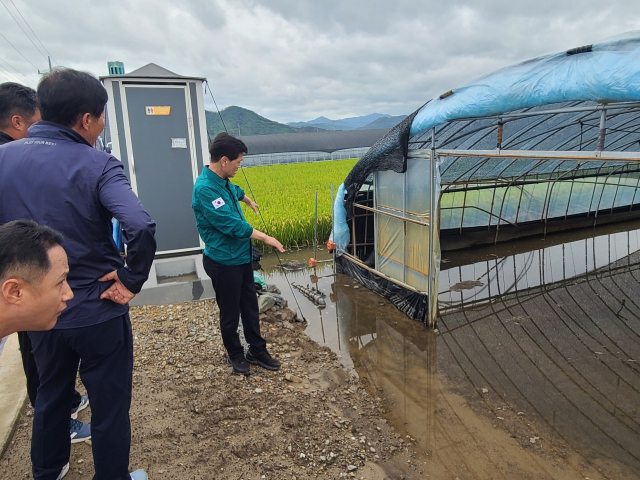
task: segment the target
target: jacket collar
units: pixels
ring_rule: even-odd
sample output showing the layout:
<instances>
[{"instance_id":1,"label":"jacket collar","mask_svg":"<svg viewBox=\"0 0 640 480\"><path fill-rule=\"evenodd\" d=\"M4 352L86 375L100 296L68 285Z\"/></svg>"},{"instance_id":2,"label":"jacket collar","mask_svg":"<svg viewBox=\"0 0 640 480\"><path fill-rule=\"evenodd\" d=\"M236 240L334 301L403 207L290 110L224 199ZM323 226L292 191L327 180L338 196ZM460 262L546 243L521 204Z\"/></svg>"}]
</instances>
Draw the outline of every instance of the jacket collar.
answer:
<instances>
[{"instance_id":1,"label":"jacket collar","mask_svg":"<svg viewBox=\"0 0 640 480\"><path fill-rule=\"evenodd\" d=\"M32 125L28 130L28 138L48 138L60 140L64 140L82 144L92 147L82 136L70 128L64 126L50 121L41 121Z\"/></svg>"},{"instance_id":2,"label":"jacket collar","mask_svg":"<svg viewBox=\"0 0 640 480\"><path fill-rule=\"evenodd\" d=\"M9 135L4 132L0 131L0 145L2 145L13 141L14 139Z\"/></svg>"},{"instance_id":3,"label":"jacket collar","mask_svg":"<svg viewBox=\"0 0 640 480\"><path fill-rule=\"evenodd\" d=\"M218 185L225 188L229 181L228 179L223 179L220 177L207 166L205 166L203 170L203 172L207 178L208 179Z\"/></svg>"}]
</instances>

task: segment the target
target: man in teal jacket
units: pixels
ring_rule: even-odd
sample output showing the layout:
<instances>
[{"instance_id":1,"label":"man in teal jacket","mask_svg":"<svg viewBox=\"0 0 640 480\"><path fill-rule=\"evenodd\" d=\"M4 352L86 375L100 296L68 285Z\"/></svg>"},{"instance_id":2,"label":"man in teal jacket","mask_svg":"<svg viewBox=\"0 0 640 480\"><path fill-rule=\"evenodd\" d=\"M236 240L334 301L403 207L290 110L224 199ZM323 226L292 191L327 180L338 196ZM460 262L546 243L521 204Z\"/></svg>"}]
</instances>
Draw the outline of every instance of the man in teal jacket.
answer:
<instances>
[{"instance_id":1,"label":"man in teal jacket","mask_svg":"<svg viewBox=\"0 0 640 480\"><path fill-rule=\"evenodd\" d=\"M220 324L222 339L228 355L227 361L233 368L234 373L247 375L250 371L249 363L257 364L266 369L277 370L281 363L272 358L266 348L266 342L260 333L259 311L252 267L252 248L251 239L259 240L281 252L285 251L279 241L253 228L245 219L239 204L240 200L257 213L258 205L245 195L241 188L229 182L235 175L247 150L243 141L221 132L210 145L210 163L203 171L194 185L192 204L199 233L205 244L203 260L204 267L212 282L220 312ZM246 356L237 332L241 314L244 334L249 346Z\"/></svg>"}]
</instances>

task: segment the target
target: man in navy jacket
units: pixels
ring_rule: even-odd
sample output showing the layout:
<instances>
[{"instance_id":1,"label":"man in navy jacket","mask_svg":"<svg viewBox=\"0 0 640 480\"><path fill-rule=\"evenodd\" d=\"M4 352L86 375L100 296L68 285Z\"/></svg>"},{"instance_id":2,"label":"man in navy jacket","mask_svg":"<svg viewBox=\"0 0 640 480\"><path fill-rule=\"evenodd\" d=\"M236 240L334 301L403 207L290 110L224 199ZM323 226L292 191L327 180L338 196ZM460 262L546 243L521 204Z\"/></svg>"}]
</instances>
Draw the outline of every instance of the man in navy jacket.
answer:
<instances>
[{"instance_id":1,"label":"man in navy jacket","mask_svg":"<svg viewBox=\"0 0 640 480\"><path fill-rule=\"evenodd\" d=\"M29 87L11 82L0 83L0 146L13 141L26 138L30 126L41 119L37 103L36 91ZM19 331L17 333L26 381L28 396L32 406L35 406L39 379L38 373L32 351L31 342L27 331ZM90 438L90 427L76 420L78 412L88 406L88 398L82 395L75 389L71 412L70 431L71 438L75 441L83 441Z\"/></svg>"},{"instance_id":2,"label":"man in navy jacket","mask_svg":"<svg viewBox=\"0 0 640 480\"><path fill-rule=\"evenodd\" d=\"M30 127L27 138L9 143L0 148L0 224L19 219L30 219L62 232L70 270L68 282L75 294L52 331L29 333L40 379L35 408L31 452L34 479L57 480L67 472L70 451L69 434L69 416L78 366L92 406L92 442L96 480L123 480L147 478L142 470L129 474L130 429L129 414L132 384L133 350L128 304L147 279L155 253L155 224L132 191L119 159L91 147L104 127L104 110L107 99L106 90L93 75L69 69L57 69L43 77L38 87L38 102L42 120ZM111 217L120 221L128 251L126 266L112 240Z\"/></svg>"}]
</instances>

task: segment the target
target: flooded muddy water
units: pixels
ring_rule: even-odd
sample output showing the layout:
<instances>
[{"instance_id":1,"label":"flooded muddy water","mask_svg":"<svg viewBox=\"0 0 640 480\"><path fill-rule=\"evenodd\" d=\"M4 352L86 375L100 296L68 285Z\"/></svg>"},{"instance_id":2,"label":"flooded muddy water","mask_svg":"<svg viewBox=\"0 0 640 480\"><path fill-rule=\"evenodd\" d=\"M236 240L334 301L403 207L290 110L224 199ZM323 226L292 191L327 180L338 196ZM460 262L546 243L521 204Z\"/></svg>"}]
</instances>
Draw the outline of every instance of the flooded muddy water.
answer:
<instances>
[{"instance_id":1,"label":"flooded muddy water","mask_svg":"<svg viewBox=\"0 0 640 480\"><path fill-rule=\"evenodd\" d=\"M332 262L321 263L317 268L286 273L291 281L326 293L326 308L320 310L296 290L295 300L273 255L262 260L268 282L277 284L292 307L298 303L308 323L306 331L316 342L331 347L389 407L388 418L429 464L429 478L490 479L536 478L561 479L640 479L640 223L636 222L515 242L461 252L444 253L439 280L439 315L437 331L430 331L421 323L410 320L385 300L343 275L334 275ZM307 262L313 250L302 250L281 255L282 262L294 259ZM327 252L318 252L319 259L329 259Z\"/></svg>"}]
</instances>

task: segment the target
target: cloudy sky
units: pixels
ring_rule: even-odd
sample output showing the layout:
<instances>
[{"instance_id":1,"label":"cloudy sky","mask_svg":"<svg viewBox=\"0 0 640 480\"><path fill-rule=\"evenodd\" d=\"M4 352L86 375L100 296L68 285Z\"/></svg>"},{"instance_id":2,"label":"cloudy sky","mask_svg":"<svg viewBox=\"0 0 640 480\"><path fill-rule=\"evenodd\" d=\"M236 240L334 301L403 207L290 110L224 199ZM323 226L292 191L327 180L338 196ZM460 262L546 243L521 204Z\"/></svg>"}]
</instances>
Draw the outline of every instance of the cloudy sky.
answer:
<instances>
[{"instance_id":1,"label":"cloudy sky","mask_svg":"<svg viewBox=\"0 0 640 480\"><path fill-rule=\"evenodd\" d=\"M35 87L39 77L36 69L47 70L47 50L52 56L55 64L84 70L106 76L108 60L121 60L129 72L152 61L179 74L207 77L220 108L236 105L251 109L262 115L281 122L309 120L321 115L334 119L371 113L408 114L431 98L493 70L524 59L595 42L626 31L640 30L640 0L578 1L556 0L477 0L473 2L418 0L263 0L136 0L128 1L106 0L0 0L0 81L19 79ZM209 97L206 108L214 109ZM32 35L31 28L45 47Z\"/></svg>"}]
</instances>

